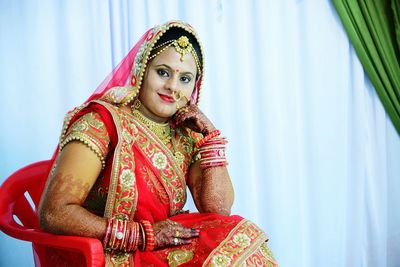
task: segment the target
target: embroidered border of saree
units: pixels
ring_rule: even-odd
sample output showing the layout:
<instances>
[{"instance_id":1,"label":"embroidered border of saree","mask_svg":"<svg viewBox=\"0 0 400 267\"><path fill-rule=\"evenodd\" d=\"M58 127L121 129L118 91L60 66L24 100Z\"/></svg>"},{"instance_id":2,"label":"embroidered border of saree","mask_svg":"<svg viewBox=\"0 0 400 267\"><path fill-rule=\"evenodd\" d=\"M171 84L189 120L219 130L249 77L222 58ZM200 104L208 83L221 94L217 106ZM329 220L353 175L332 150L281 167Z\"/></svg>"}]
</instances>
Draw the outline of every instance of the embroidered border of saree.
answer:
<instances>
[{"instance_id":1,"label":"embroidered border of saree","mask_svg":"<svg viewBox=\"0 0 400 267\"><path fill-rule=\"evenodd\" d=\"M277 266L277 265L270 252L265 242L268 239L264 232L256 225L250 221L244 219L233 228L226 238L211 252L205 261L202 266L245 266L254 264L257 266Z\"/></svg>"}]
</instances>

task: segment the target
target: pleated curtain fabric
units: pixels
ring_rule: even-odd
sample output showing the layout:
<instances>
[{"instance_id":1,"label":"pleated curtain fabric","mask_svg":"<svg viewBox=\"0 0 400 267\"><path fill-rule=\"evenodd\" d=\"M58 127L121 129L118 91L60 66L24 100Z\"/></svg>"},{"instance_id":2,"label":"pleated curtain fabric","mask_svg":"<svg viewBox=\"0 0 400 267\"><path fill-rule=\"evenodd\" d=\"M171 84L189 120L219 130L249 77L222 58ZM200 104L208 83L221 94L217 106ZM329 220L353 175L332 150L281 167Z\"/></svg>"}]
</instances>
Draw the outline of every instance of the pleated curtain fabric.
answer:
<instances>
[{"instance_id":1,"label":"pleated curtain fabric","mask_svg":"<svg viewBox=\"0 0 400 267\"><path fill-rule=\"evenodd\" d=\"M392 0L392 7L394 18L395 31L397 42L397 48L399 52L400 50L400 1L396 0Z\"/></svg>"},{"instance_id":2,"label":"pleated curtain fabric","mask_svg":"<svg viewBox=\"0 0 400 267\"><path fill-rule=\"evenodd\" d=\"M200 98L200 108L229 141L227 152L230 174L235 190L235 202L232 212L255 222L268 234L270 247L282 267L378 267L399 267L400 257L400 139L354 50L331 0L204 0L200 1L162 0L80 1L20 0L16 1L0 1L0 107L0 184L16 170L28 164L51 157L58 142L64 116L68 111L84 102L97 86L150 26L174 19L186 20L198 31L205 50L205 83ZM0 232L0 266L34 266L32 248L28 242L19 241ZM197 211L189 195L186 210Z\"/></svg>"},{"instance_id":3,"label":"pleated curtain fabric","mask_svg":"<svg viewBox=\"0 0 400 267\"><path fill-rule=\"evenodd\" d=\"M364 68L376 90L382 102L398 133L400 134L400 30L400 0L332 0L359 58Z\"/></svg>"}]
</instances>

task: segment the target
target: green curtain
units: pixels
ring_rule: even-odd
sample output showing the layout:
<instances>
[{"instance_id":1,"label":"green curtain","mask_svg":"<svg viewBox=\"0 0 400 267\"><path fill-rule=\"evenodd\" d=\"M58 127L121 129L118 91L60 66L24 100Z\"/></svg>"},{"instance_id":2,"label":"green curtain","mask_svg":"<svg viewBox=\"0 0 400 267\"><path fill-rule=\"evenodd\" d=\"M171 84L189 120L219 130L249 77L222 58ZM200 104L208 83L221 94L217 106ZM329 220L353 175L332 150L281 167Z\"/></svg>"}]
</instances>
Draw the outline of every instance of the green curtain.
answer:
<instances>
[{"instance_id":1,"label":"green curtain","mask_svg":"<svg viewBox=\"0 0 400 267\"><path fill-rule=\"evenodd\" d=\"M350 39L362 64L381 100L399 135L400 135L400 30L400 0L332 0Z\"/></svg>"}]
</instances>

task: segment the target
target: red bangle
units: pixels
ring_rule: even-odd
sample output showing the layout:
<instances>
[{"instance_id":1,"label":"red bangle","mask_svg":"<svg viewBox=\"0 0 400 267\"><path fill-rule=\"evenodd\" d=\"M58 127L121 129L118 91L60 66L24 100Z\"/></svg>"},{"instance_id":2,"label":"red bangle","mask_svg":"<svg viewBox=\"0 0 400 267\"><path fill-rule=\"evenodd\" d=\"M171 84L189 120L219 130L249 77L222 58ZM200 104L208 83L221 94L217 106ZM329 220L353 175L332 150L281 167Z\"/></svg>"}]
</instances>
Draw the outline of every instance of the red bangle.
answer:
<instances>
[{"instance_id":1,"label":"red bangle","mask_svg":"<svg viewBox=\"0 0 400 267\"><path fill-rule=\"evenodd\" d=\"M136 223L132 221L130 222L129 223L129 230L130 228L128 243L127 242L127 247L126 252L128 252L132 251L132 249L134 245L135 229L135 225Z\"/></svg>"},{"instance_id":2,"label":"red bangle","mask_svg":"<svg viewBox=\"0 0 400 267\"><path fill-rule=\"evenodd\" d=\"M140 230L142 238L142 246L141 250L144 251L145 251L146 247L146 240L145 231L142 223L139 223Z\"/></svg>"},{"instance_id":3,"label":"red bangle","mask_svg":"<svg viewBox=\"0 0 400 267\"><path fill-rule=\"evenodd\" d=\"M121 244L125 235L124 227L124 223L122 220L116 219L116 229L115 236L114 240L116 241L113 245L112 249L117 249L121 248Z\"/></svg>"},{"instance_id":4,"label":"red bangle","mask_svg":"<svg viewBox=\"0 0 400 267\"><path fill-rule=\"evenodd\" d=\"M133 250L137 250L139 246L140 232L140 225L139 223L135 223L135 238Z\"/></svg>"},{"instance_id":5,"label":"red bangle","mask_svg":"<svg viewBox=\"0 0 400 267\"><path fill-rule=\"evenodd\" d=\"M134 238L135 237L134 226L135 222L131 221L133 222L129 222L129 228L130 232L129 233L128 244L126 250L128 252L130 252L132 250Z\"/></svg>"},{"instance_id":6,"label":"red bangle","mask_svg":"<svg viewBox=\"0 0 400 267\"><path fill-rule=\"evenodd\" d=\"M202 145L202 148L216 145L226 145L228 143L225 137L221 138L214 138L210 140L209 140Z\"/></svg>"},{"instance_id":7,"label":"red bangle","mask_svg":"<svg viewBox=\"0 0 400 267\"><path fill-rule=\"evenodd\" d=\"M128 221L124 220L122 221L123 225L123 239L122 237L119 249L124 251L126 248L126 243L128 236L128 231L127 227Z\"/></svg>"},{"instance_id":8,"label":"red bangle","mask_svg":"<svg viewBox=\"0 0 400 267\"><path fill-rule=\"evenodd\" d=\"M146 241L146 246L144 250L147 251L152 251L154 248L154 232L152 226L150 222L146 220L142 220L141 222L143 226L145 231Z\"/></svg>"},{"instance_id":9,"label":"red bangle","mask_svg":"<svg viewBox=\"0 0 400 267\"><path fill-rule=\"evenodd\" d=\"M105 236L103 240L103 244L104 248L106 248L108 244L110 238L112 226L112 220L114 219L110 218L112 219L108 219L106 230Z\"/></svg>"},{"instance_id":10,"label":"red bangle","mask_svg":"<svg viewBox=\"0 0 400 267\"><path fill-rule=\"evenodd\" d=\"M228 165L228 162L226 161L222 162L213 162L201 163L200 167L204 170L205 169L215 167L222 167Z\"/></svg>"},{"instance_id":11,"label":"red bangle","mask_svg":"<svg viewBox=\"0 0 400 267\"><path fill-rule=\"evenodd\" d=\"M114 246L116 237L117 225L117 221L116 219L112 219L112 226L110 240L109 244L109 248L114 249Z\"/></svg>"},{"instance_id":12,"label":"red bangle","mask_svg":"<svg viewBox=\"0 0 400 267\"><path fill-rule=\"evenodd\" d=\"M202 159L213 158L220 158L225 157L225 149L212 149L214 150L205 151L201 151L201 157Z\"/></svg>"},{"instance_id":13,"label":"red bangle","mask_svg":"<svg viewBox=\"0 0 400 267\"><path fill-rule=\"evenodd\" d=\"M220 135L220 131L218 130L214 130L198 142L196 144L196 148L200 148L203 144L211 139Z\"/></svg>"}]
</instances>

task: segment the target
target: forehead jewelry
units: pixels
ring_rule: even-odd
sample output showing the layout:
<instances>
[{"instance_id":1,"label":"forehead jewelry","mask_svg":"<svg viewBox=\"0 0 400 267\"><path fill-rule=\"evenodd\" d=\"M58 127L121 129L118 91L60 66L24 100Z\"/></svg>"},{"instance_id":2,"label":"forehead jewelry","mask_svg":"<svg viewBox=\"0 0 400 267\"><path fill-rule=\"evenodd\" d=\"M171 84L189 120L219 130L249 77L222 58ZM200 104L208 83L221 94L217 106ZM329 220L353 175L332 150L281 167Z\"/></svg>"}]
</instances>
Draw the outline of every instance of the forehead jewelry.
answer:
<instances>
[{"instance_id":1,"label":"forehead jewelry","mask_svg":"<svg viewBox=\"0 0 400 267\"><path fill-rule=\"evenodd\" d=\"M184 59L184 56L189 53L192 54L193 57L195 61L197 69L199 74L201 73L200 62L196 52L192 45L189 41L189 38L186 36L182 36L175 40L170 40L163 43L153 48L153 51L162 47L162 49L148 58L150 60L154 58L163 52L168 48L173 45L176 51L176 52L180 54L180 59L183 63Z\"/></svg>"}]
</instances>

